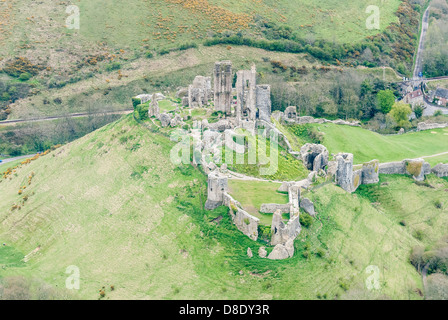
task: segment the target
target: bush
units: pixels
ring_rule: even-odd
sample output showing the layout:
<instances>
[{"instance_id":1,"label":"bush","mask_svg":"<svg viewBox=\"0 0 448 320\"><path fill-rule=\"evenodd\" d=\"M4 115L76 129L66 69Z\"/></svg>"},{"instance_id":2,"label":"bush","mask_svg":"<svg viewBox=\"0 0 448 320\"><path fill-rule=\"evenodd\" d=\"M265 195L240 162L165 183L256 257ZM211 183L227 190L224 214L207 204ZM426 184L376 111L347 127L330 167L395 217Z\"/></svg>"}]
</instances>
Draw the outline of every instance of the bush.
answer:
<instances>
[{"instance_id":1,"label":"bush","mask_svg":"<svg viewBox=\"0 0 448 320\"><path fill-rule=\"evenodd\" d=\"M299 218L301 225L305 227L305 228L309 228L312 224L313 223L313 219L309 214L305 213L301 213Z\"/></svg>"},{"instance_id":2,"label":"bush","mask_svg":"<svg viewBox=\"0 0 448 320\"><path fill-rule=\"evenodd\" d=\"M26 81L30 79L31 79L32 75L30 73L26 72L21 74L20 73L19 80L22 81Z\"/></svg>"},{"instance_id":3,"label":"bush","mask_svg":"<svg viewBox=\"0 0 448 320\"><path fill-rule=\"evenodd\" d=\"M112 71L121 69L121 64L118 62L113 62L111 63L107 65L106 65L105 69L110 72Z\"/></svg>"},{"instance_id":4,"label":"bush","mask_svg":"<svg viewBox=\"0 0 448 320\"><path fill-rule=\"evenodd\" d=\"M138 105L135 109L138 114L139 120L145 120L149 119L148 110L149 112L149 103L145 103L147 104L142 104Z\"/></svg>"},{"instance_id":5,"label":"bush","mask_svg":"<svg viewBox=\"0 0 448 320\"><path fill-rule=\"evenodd\" d=\"M443 204L440 200L436 200L434 203L434 204L437 209L442 209L443 205Z\"/></svg>"},{"instance_id":6,"label":"bush","mask_svg":"<svg viewBox=\"0 0 448 320\"><path fill-rule=\"evenodd\" d=\"M149 51L145 53L145 57L149 59L153 58L154 56L155 55L151 52Z\"/></svg>"}]
</instances>

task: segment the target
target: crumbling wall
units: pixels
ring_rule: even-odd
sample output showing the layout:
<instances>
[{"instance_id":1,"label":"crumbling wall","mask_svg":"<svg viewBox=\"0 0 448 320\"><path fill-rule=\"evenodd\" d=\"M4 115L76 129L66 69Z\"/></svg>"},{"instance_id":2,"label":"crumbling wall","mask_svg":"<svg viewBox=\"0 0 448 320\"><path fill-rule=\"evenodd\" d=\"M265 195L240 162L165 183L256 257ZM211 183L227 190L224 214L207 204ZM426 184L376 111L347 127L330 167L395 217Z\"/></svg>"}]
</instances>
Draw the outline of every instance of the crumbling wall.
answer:
<instances>
[{"instance_id":1,"label":"crumbling wall","mask_svg":"<svg viewBox=\"0 0 448 320\"><path fill-rule=\"evenodd\" d=\"M438 164L432 169L432 173L433 173L440 178L443 177L448 177L448 164Z\"/></svg>"},{"instance_id":2,"label":"crumbling wall","mask_svg":"<svg viewBox=\"0 0 448 320\"><path fill-rule=\"evenodd\" d=\"M256 68L254 64L251 70L244 70L238 71L237 76L237 82L236 86L237 92L237 98L236 115L237 125L241 125L241 122L246 121L250 121L255 122L257 116L256 109Z\"/></svg>"},{"instance_id":3,"label":"crumbling wall","mask_svg":"<svg viewBox=\"0 0 448 320\"><path fill-rule=\"evenodd\" d=\"M308 170L317 172L322 169L323 169L328 165L329 157L329 153L325 146L317 144L310 144L308 143L303 146L300 151L301 158L304 164Z\"/></svg>"},{"instance_id":4,"label":"crumbling wall","mask_svg":"<svg viewBox=\"0 0 448 320\"><path fill-rule=\"evenodd\" d=\"M271 245L275 246L279 244L285 244L288 240L293 240L299 235L301 230L301 226L299 216L296 216L290 219L286 225L283 220L281 211L278 210L274 213L271 228L272 235L271 238Z\"/></svg>"},{"instance_id":5,"label":"crumbling wall","mask_svg":"<svg viewBox=\"0 0 448 320\"><path fill-rule=\"evenodd\" d=\"M271 102L271 89L270 85L257 85L256 88L256 104L257 112L258 114L257 119L262 120L267 122L271 122L271 111L272 107Z\"/></svg>"},{"instance_id":6,"label":"crumbling wall","mask_svg":"<svg viewBox=\"0 0 448 320\"><path fill-rule=\"evenodd\" d=\"M432 129L444 128L448 127L448 123L438 123L424 122L420 122L422 123L418 123L417 130L417 131L434 130Z\"/></svg>"},{"instance_id":7,"label":"crumbling wall","mask_svg":"<svg viewBox=\"0 0 448 320\"><path fill-rule=\"evenodd\" d=\"M211 97L211 77L196 76L194 80L192 85L189 86L188 91L189 106L193 108L196 107L202 107L208 105Z\"/></svg>"},{"instance_id":8,"label":"crumbling wall","mask_svg":"<svg viewBox=\"0 0 448 320\"><path fill-rule=\"evenodd\" d=\"M336 156L337 166L336 183L347 192L353 192L353 154L341 153Z\"/></svg>"},{"instance_id":9,"label":"crumbling wall","mask_svg":"<svg viewBox=\"0 0 448 320\"><path fill-rule=\"evenodd\" d=\"M229 207L229 212L231 216L233 222L239 231L240 231L251 239L255 241L258 239L258 227L260 222L258 218L254 217L242 209L240 203L233 199L228 193L223 193L223 204Z\"/></svg>"},{"instance_id":10,"label":"crumbling wall","mask_svg":"<svg viewBox=\"0 0 448 320\"><path fill-rule=\"evenodd\" d=\"M371 161L363 164L362 171L362 184L374 184L379 182L379 161L377 160L373 160Z\"/></svg>"},{"instance_id":11,"label":"crumbling wall","mask_svg":"<svg viewBox=\"0 0 448 320\"><path fill-rule=\"evenodd\" d=\"M221 62L216 62L214 70L214 102L215 110L225 113L227 116L231 115L231 105L233 100L232 91L233 74L232 73L232 63L229 61L223 61Z\"/></svg>"},{"instance_id":12,"label":"crumbling wall","mask_svg":"<svg viewBox=\"0 0 448 320\"><path fill-rule=\"evenodd\" d=\"M228 190L228 177L221 175L217 172L211 172L208 176L208 191L207 200L205 206L206 210L213 210L224 204L224 195Z\"/></svg>"}]
</instances>

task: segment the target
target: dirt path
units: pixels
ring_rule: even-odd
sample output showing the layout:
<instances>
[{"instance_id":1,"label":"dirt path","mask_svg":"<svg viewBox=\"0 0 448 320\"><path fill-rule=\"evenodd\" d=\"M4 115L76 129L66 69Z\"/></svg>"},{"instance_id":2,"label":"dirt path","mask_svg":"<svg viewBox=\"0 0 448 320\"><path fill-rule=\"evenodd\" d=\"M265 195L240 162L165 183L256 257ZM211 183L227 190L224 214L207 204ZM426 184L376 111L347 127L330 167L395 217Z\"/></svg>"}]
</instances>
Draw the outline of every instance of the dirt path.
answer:
<instances>
[{"instance_id":1,"label":"dirt path","mask_svg":"<svg viewBox=\"0 0 448 320\"><path fill-rule=\"evenodd\" d=\"M435 155L420 157L424 159L436 157L446 155L448 155L448 152L442 152L444 153L435 154Z\"/></svg>"}]
</instances>

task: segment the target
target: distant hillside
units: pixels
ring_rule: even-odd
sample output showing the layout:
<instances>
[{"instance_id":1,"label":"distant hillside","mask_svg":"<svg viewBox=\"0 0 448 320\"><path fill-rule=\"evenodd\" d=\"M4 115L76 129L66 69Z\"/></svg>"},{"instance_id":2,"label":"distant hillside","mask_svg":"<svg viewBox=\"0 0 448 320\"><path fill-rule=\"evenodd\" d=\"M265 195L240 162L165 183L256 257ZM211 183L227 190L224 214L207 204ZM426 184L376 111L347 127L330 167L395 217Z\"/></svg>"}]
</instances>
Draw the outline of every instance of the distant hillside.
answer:
<instances>
[{"instance_id":1,"label":"distant hillside","mask_svg":"<svg viewBox=\"0 0 448 320\"><path fill-rule=\"evenodd\" d=\"M129 116L81 139L60 148L22 167L9 177L0 181L0 243L6 243L0 249L0 282L4 283L12 276L22 275L50 285L70 297L100 299L99 290L105 288L105 299L126 298L201 299L297 299L372 298L421 299L422 279L408 260L411 248L417 245L430 245L442 235L447 215L434 211L433 200L444 197L448 182L433 178L430 182L436 189L417 186L407 177L387 177L388 187L373 186L364 188L361 193L351 195L332 185L327 185L307 195L315 202L318 218L309 229L305 228L295 244L296 252L294 258L279 262L246 257L248 246L255 253L265 244L261 241L254 243L235 229L225 209L208 212L201 209L206 197L206 177L191 166L176 168L168 159L172 143L165 136L146 131ZM81 291L65 291L66 268L72 265L80 267ZM379 268L382 289L378 292L367 290L365 284L370 274L365 271L371 264ZM420 211L409 205L398 207L388 199L397 197L406 204L406 197L414 199L418 193L421 200ZM423 237L416 239L412 234L417 230L423 230ZM397 223L404 218L410 225L405 227ZM211 221L219 216L223 218L219 224ZM368 193L369 188L376 192L373 199ZM420 222L422 211L428 220Z\"/></svg>"}]
</instances>

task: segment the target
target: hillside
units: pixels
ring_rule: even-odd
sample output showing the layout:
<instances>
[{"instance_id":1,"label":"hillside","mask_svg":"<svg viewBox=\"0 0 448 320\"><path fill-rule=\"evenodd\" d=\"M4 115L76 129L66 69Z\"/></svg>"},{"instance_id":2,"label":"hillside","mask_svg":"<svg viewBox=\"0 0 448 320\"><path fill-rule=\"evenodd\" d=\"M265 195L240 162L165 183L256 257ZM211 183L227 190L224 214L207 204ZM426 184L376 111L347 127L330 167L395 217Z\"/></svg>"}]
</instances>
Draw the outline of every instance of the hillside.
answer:
<instances>
[{"instance_id":1,"label":"hillside","mask_svg":"<svg viewBox=\"0 0 448 320\"><path fill-rule=\"evenodd\" d=\"M309 193L319 214L310 229L305 228L295 243L296 253L294 258L283 261L272 261L255 256L251 260L246 254L248 246L255 252L265 244L261 241L253 242L236 230L224 208L209 212L201 209L206 197L206 177L191 166L176 168L168 159L172 143L162 134L149 132L128 116L74 142L57 149L22 167L0 183L0 242L7 245L0 247L0 278L18 275L38 279L72 297L97 300L101 287L106 287L106 299L128 298L147 299L302 299L368 298L419 299L422 288L421 278L409 261L410 249L419 244L431 244L443 231L440 226L445 225L447 215L433 211L433 199L444 196L448 181L433 178L430 182L437 188L427 192L405 177L387 177L388 189L380 185L363 188L361 193L351 195L332 185L326 185ZM74 293L65 291L66 268L72 265L78 266L81 274L81 290ZM380 267L381 292L369 291L364 286L367 277L366 268L372 265ZM422 194L419 213L409 206L397 206L391 199L397 198L406 203L406 199L415 198L417 194ZM426 236L418 240L413 237L414 228L422 226ZM397 222L403 217L409 222L409 227L404 227ZM426 221L415 223L423 209ZM21 258L39 248L25 263ZM374 200L367 192L377 189ZM211 221L220 215L222 219L218 224ZM13 205L20 205L20 209L12 210Z\"/></svg>"}]
</instances>

